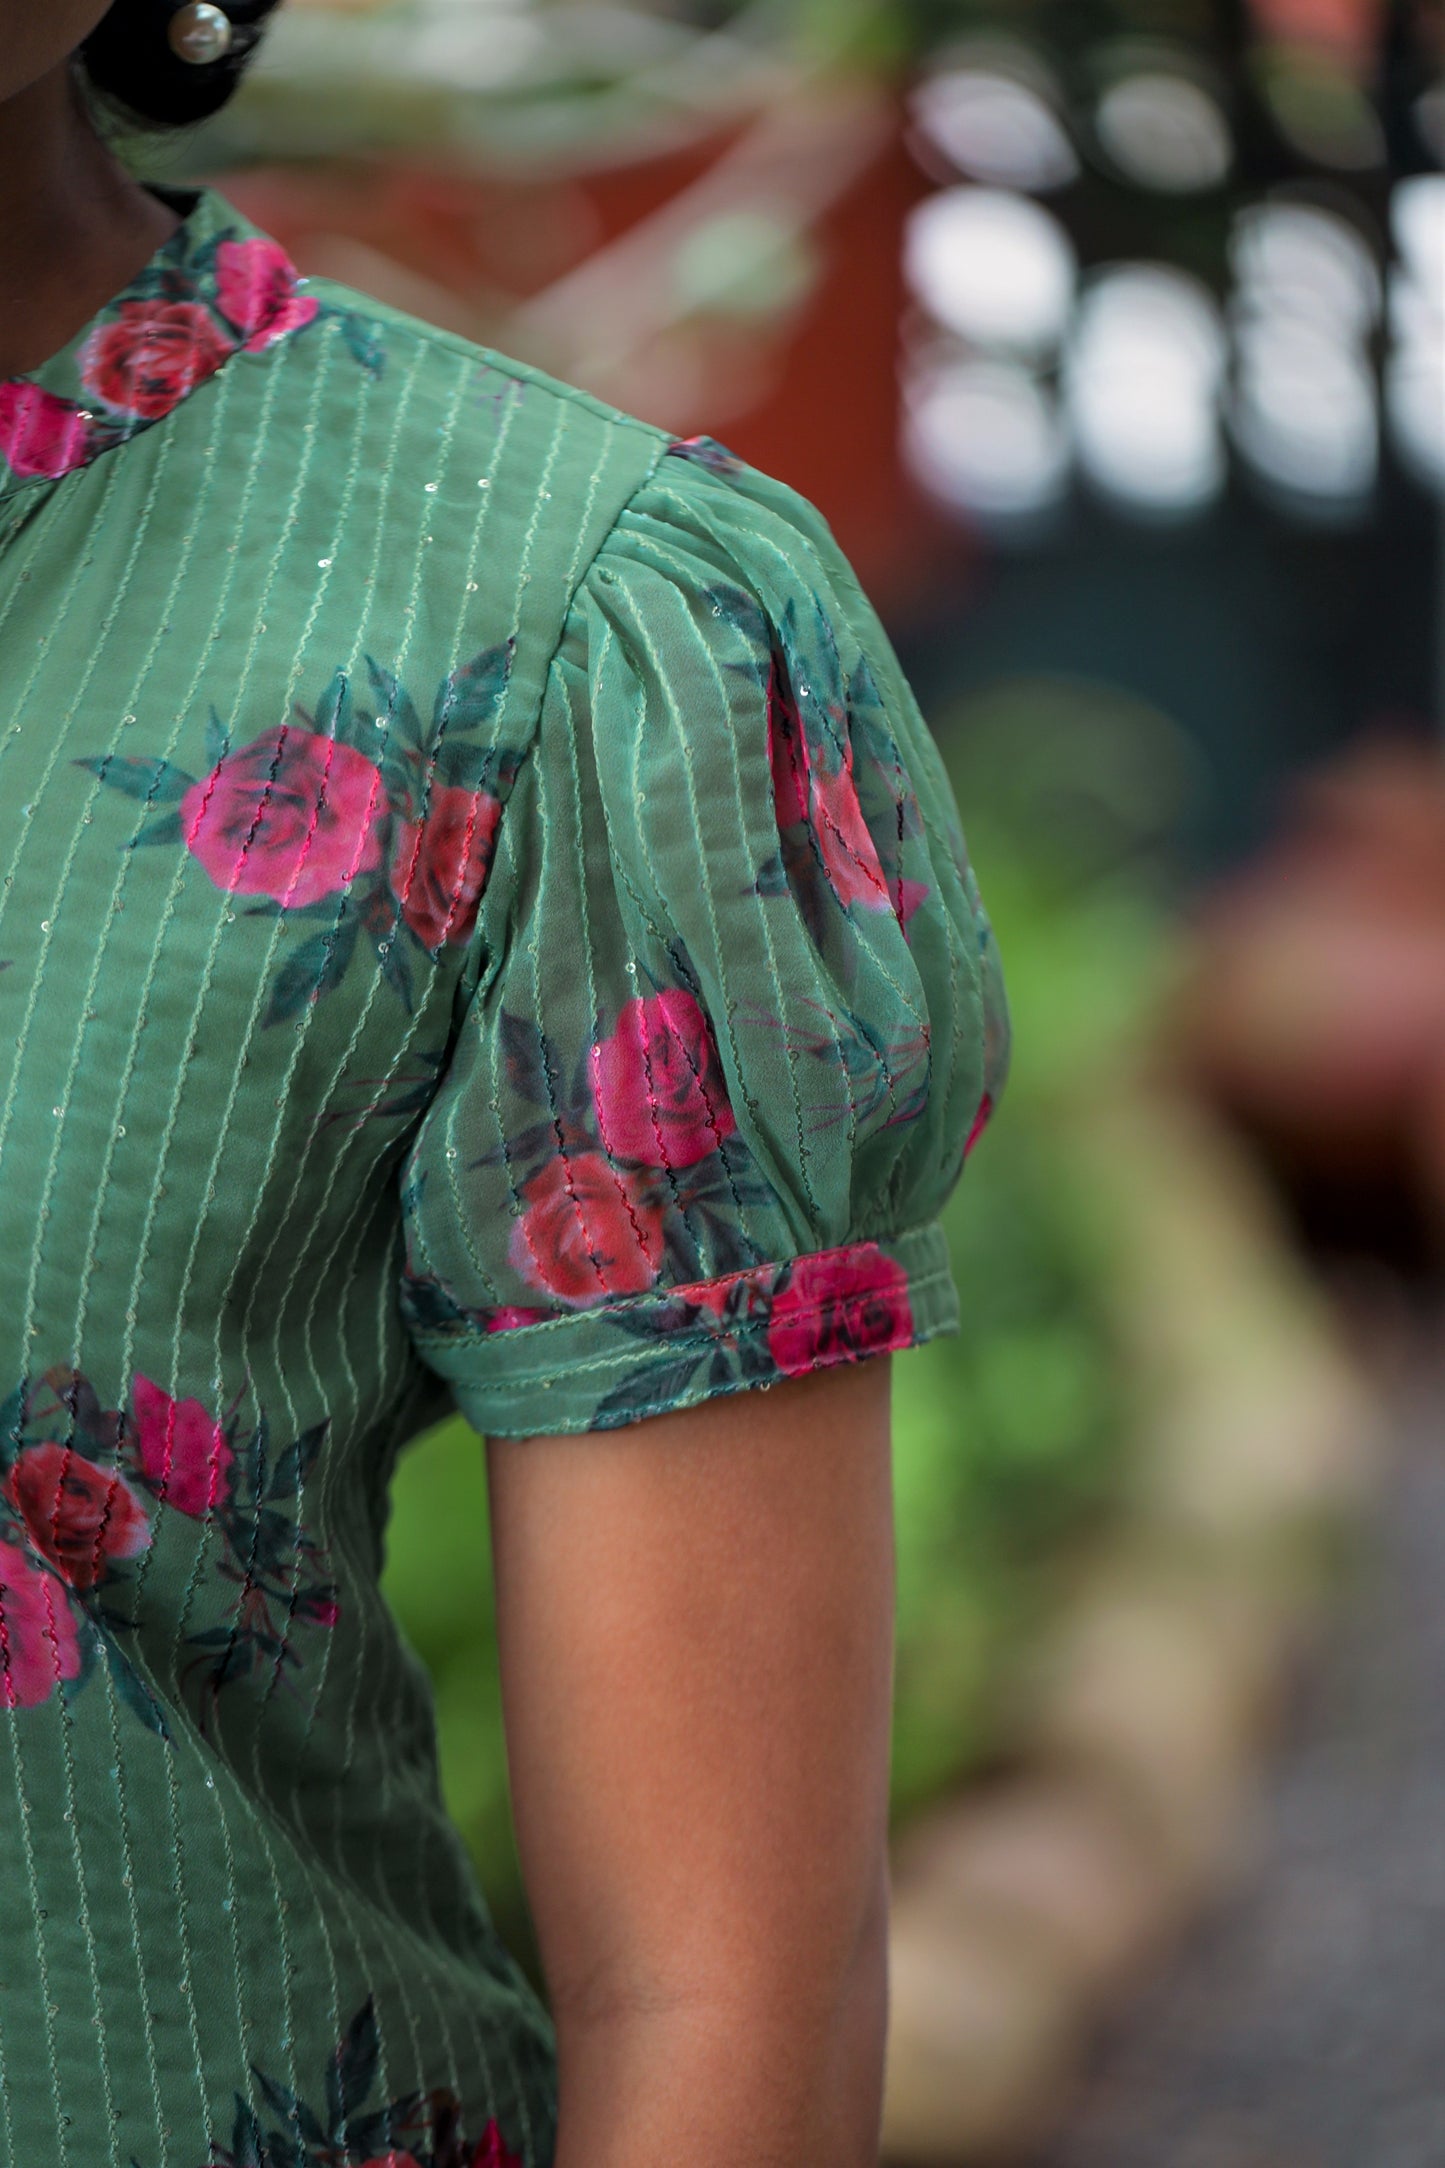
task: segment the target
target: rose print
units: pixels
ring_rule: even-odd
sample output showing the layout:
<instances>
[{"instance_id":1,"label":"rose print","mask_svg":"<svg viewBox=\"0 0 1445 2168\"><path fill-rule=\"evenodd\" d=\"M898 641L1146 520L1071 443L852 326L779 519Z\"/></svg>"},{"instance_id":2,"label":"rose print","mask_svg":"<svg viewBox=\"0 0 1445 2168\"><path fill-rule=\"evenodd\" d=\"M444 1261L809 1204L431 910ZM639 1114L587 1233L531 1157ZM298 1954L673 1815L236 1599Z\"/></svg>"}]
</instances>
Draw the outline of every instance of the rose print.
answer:
<instances>
[{"instance_id":1,"label":"rose print","mask_svg":"<svg viewBox=\"0 0 1445 2168\"><path fill-rule=\"evenodd\" d=\"M809 758L801 719L775 659L770 666L767 696L767 743L773 787L775 821L781 833L807 820L808 811Z\"/></svg>"},{"instance_id":2,"label":"rose print","mask_svg":"<svg viewBox=\"0 0 1445 2168\"><path fill-rule=\"evenodd\" d=\"M145 818L123 848L183 846L218 889L266 899L247 908L246 917L307 913L322 922L288 949L274 969L263 1027L293 1020L341 984L357 955L370 956L394 996L413 1013L416 969L434 970L442 951L463 946L472 938L506 799L524 758L522 748L494 740L495 716L510 679L514 642L504 642L465 659L436 688L430 729L404 686L369 655L365 662L378 711L361 704L347 670L336 669L313 710L296 703L293 718L236 747L214 705L203 725L207 772L199 776L173 759L116 750L77 758L73 764L145 807ZM414 1084L370 1113L404 1114L431 1097L429 1080L416 1101Z\"/></svg>"},{"instance_id":3,"label":"rose print","mask_svg":"<svg viewBox=\"0 0 1445 2168\"><path fill-rule=\"evenodd\" d=\"M32 1563L14 1540L0 1539L0 1705L10 1710L42 1705L60 1682L77 1678L82 1662L76 1623L66 1596L54 1578Z\"/></svg>"},{"instance_id":4,"label":"rose print","mask_svg":"<svg viewBox=\"0 0 1445 2168\"><path fill-rule=\"evenodd\" d=\"M495 2117L473 2141L463 2132L463 2105L451 2085L414 2089L381 2106L375 2098L380 2056L375 2000L371 1995L353 2017L328 2057L319 2084L309 2100L279 2077L252 2062L258 2098L283 2126L268 2131L252 2103L236 2089L229 2147L214 2139L207 2168L211 2168L338 2168L343 2152L347 2161L360 2160L360 2168L523 2168L522 2156L510 2150Z\"/></svg>"},{"instance_id":5,"label":"rose print","mask_svg":"<svg viewBox=\"0 0 1445 2168\"><path fill-rule=\"evenodd\" d=\"M830 1363L908 1346L913 1332L906 1272L872 1243L863 1243L797 1260L774 1296L768 1328L769 1351L779 1372L786 1377Z\"/></svg>"},{"instance_id":6,"label":"rose print","mask_svg":"<svg viewBox=\"0 0 1445 2168\"><path fill-rule=\"evenodd\" d=\"M495 2120L491 2120L466 2161L466 2168L523 2168L522 2157L509 2149L504 2143L500 2129Z\"/></svg>"},{"instance_id":7,"label":"rose print","mask_svg":"<svg viewBox=\"0 0 1445 2168\"><path fill-rule=\"evenodd\" d=\"M217 886L226 891L266 895L292 908L303 908L339 891L351 877L378 867L383 853L376 817L384 804L378 768L355 749L298 726L282 724L219 760L206 778L190 786L179 804L183 842Z\"/></svg>"},{"instance_id":8,"label":"rose print","mask_svg":"<svg viewBox=\"0 0 1445 2168\"><path fill-rule=\"evenodd\" d=\"M965 1142L964 1153L965 1159L975 1147L983 1133L992 1115L994 1104L991 1094L985 1091Z\"/></svg>"},{"instance_id":9,"label":"rose print","mask_svg":"<svg viewBox=\"0 0 1445 2168\"><path fill-rule=\"evenodd\" d=\"M16 475L56 478L85 463L89 453L87 424L77 406L31 383L17 380L0 383L0 454Z\"/></svg>"},{"instance_id":10,"label":"rose print","mask_svg":"<svg viewBox=\"0 0 1445 2168\"><path fill-rule=\"evenodd\" d=\"M234 1453L222 1427L215 1423L202 1403L195 1399L174 1400L146 1376L136 1376L132 1395L140 1459L144 1472L166 1503L188 1517L205 1517L228 1492Z\"/></svg>"},{"instance_id":11,"label":"rose print","mask_svg":"<svg viewBox=\"0 0 1445 2168\"><path fill-rule=\"evenodd\" d=\"M679 987L628 1001L620 1011L614 1032L589 1050L590 1074L599 1134L612 1156L670 1170L692 1166L714 1151L737 1129L707 1014L690 991Z\"/></svg>"},{"instance_id":12,"label":"rose print","mask_svg":"<svg viewBox=\"0 0 1445 2168\"><path fill-rule=\"evenodd\" d=\"M503 1305L486 1310L483 1314L485 1329L490 1332L502 1332L519 1329L531 1324L547 1320L558 1313L547 1309L518 1305Z\"/></svg>"},{"instance_id":13,"label":"rose print","mask_svg":"<svg viewBox=\"0 0 1445 2168\"><path fill-rule=\"evenodd\" d=\"M297 272L284 250L267 236L240 241L223 240L216 250L216 299L221 312L244 334L245 351L258 352L287 333L312 322L318 314L319 304L315 297L296 294Z\"/></svg>"},{"instance_id":14,"label":"rose print","mask_svg":"<svg viewBox=\"0 0 1445 2168\"><path fill-rule=\"evenodd\" d=\"M73 1588L84 1592L97 1584L111 1560L134 1557L150 1545L151 1532L144 1508L117 1469L100 1467L70 1446L45 1440L20 1451L4 1479L4 1495L19 1516L29 1542Z\"/></svg>"},{"instance_id":15,"label":"rose print","mask_svg":"<svg viewBox=\"0 0 1445 2168\"><path fill-rule=\"evenodd\" d=\"M107 1407L84 1372L56 1364L35 1381L24 1381L0 1404L0 1658L5 1657L5 1611L11 1618L10 1706L42 1700L60 1676L84 1683L96 1659L103 1659L121 1699L161 1738L171 1737L165 1712L129 1655L122 1629L130 1622L106 1601L128 1566L153 1544L145 1493L189 1517L208 1516L207 1572L237 1591L214 1618L184 1638L196 1651L181 1674L201 1673L200 1731L205 1736L210 1709L224 1686L250 1677L267 1691L302 1663L306 1628L332 1629L341 1615L327 1554L287 1502L298 1500L328 1431L325 1421L289 1440L275 1437L263 1409L249 1428L240 1421L240 1394L218 1423L199 1399L173 1398L147 1377L134 1378L129 1407ZM35 1668L34 1628L46 1605L62 1650L78 1650L78 1669ZM52 1434L63 1419L68 1443Z\"/></svg>"},{"instance_id":16,"label":"rose print","mask_svg":"<svg viewBox=\"0 0 1445 2168\"><path fill-rule=\"evenodd\" d=\"M511 1266L525 1283L580 1305L604 1297L641 1292L657 1280L663 1252L662 1213L633 1178L617 1170L602 1153L584 1153L570 1158L555 1156L523 1188L527 1208L513 1226L508 1249Z\"/></svg>"},{"instance_id":17,"label":"rose print","mask_svg":"<svg viewBox=\"0 0 1445 2168\"><path fill-rule=\"evenodd\" d=\"M843 737L840 768L831 774L810 752L802 720L775 666L769 685L767 723L775 818L781 834L806 822L830 889L844 907L856 902L871 910L892 909L903 926L927 896L929 884L901 877L891 889L859 801L855 780L851 737Z\"/></svg>"},{"instance_id":18,"label":"rose print","mask_svg":"<svg viewBox=\"0 0 1445 2168\"><path fill-rule=\"evenodd\" d=\"M170 412L196 386L218 370L234 350L209 310L199 302L134 300L122 303L116 317L95 326L79 355L81 382L89 394L116 414L150 422Z\"/></svg>"},{"instance_id":19,"label":"rose print","mask_svg":"<svg viewBox=\"0 0 1445 2168\"><path fill-rule=\"evenodd\" d=\"M390 879L405 923L428 950L469 941L475 925L479 901L490 870L502 805L492 794L451 787L434 787L425 821L399 823Z\"/></svg>"},{"instance_id":20,"label":"rose print","mask_svg":"<svg viewBox=\"0 0 1445 2168\"><path fill-rule=\"evenodd\" d=\"M829 881L841 903L859 902L869 909L889 909L891 901L873 840L865 822L854 782L851 744L844 739L842 766L832 775L815 762L810 771L810 814Z\"/></svg>"},{"instance_id":21,"label":"rose print","mask_svg":"<svg viewBox=\"0 0 1445 2168\"><path fill-rule=\"evenodd\" d=\"M666 447L668 455L682 458L704 467L716 475L732 479L741 477L746 471L745 464L740 457L710 435L699 434L675 440Z\"/></svg>"}]
</instances>

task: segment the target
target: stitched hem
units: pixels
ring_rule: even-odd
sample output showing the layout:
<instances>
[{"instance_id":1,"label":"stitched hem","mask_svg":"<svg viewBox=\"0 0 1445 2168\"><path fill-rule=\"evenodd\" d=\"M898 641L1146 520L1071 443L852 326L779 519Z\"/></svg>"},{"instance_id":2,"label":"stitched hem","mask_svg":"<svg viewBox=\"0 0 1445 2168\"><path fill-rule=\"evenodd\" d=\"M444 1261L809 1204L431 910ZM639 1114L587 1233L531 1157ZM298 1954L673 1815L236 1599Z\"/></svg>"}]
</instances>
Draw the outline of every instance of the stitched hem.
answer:
<instances>
[{"instance_id":1,"label":"stitched hem","mask_svg":"<svg viewBox=\"0 0 1445 2168\"><path fill-rule=\"evenodd\" d=\"M413 1341L425 1361L447 1379L459 1410L482 1435L521 1436L602 1430L739 1391L764 1389L791 1376L921 1344L959 1329L957 1296L942 1230L936 1222L878 1244L885 1264L841 1291L786 1309L786 1327L791 1347L807 1343L810 1327L878 1297L908 1293L907 1321L885 1311L872 1338L824 1333L804 1360L783 1368L754 1362L722 1370L706 1360L715 1349L755 1356L778 1320L773 1312L647 1337L628 1332L619 1344L597 1347L582 1340L617 1331L618 1315L668 1307L679 1291L664 1290L494 1333L473 1329L459 1334L416 1333ZM729 1288L752 1277L763 1283L791 1265L848 1254L855 1244L693 1283L697 1289ZM569 1328L578 1351L571 1357L554 1339L557 1328Z\"/></svg>"}]
</instances>

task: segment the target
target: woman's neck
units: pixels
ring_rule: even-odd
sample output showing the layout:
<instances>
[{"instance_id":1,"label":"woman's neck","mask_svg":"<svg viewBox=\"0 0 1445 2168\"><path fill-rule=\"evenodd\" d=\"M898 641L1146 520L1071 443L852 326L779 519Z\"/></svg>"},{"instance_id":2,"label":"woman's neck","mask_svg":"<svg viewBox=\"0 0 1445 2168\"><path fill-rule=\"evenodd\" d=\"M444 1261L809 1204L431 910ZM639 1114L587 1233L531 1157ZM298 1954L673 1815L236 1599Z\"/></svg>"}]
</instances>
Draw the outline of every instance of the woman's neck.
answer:
<instances>
[{"instance_id":1,"label":"woman's neck","mask_svg":"<svg viewBox=\"0 0 1445 2168\"><path fill-rule=\"evenodd\" d=\"M96 134L77 95L66 62L0 105L0 378L32 371L58 350L141 269L179 223L178 215L131 178Z\"/></svg>"}]
</instances>

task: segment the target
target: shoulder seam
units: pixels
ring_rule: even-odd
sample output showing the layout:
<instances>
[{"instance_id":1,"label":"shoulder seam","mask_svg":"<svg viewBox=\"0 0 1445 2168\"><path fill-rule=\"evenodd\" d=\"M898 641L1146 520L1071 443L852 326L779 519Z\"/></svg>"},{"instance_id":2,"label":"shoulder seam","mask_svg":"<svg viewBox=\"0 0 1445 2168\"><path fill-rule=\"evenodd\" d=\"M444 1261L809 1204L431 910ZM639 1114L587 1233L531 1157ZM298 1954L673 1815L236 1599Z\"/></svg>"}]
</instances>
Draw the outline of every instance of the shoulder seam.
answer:
<instances>
[{"instance_id":1,"label":"shoulder seam","mask_svg":"<svg viewBox=\"0 0 1445 2168\"><path fill-rule=\"evenodd\" d=\"M651 437L663 449L674 440L671 434L657 425L609 405L595 395L522 360L442 327L329 278L314 276L304 281L308 291L324 292L360 315L371 311L390 328L406 333L422 346L431 346L451 354L469 358L517 381L529 383L590 413L597 420Z\"/></svg>"}]
</instances>

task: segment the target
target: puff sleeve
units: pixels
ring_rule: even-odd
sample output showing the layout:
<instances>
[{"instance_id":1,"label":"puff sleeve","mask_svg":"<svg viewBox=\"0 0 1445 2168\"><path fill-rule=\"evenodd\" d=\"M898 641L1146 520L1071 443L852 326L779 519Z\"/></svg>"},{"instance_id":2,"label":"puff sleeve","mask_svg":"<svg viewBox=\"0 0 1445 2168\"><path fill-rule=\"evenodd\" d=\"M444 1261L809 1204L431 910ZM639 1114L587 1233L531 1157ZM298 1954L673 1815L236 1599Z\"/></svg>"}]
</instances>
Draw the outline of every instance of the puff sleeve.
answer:
<instances>
[{"instance_id":1,"label":"puff sleeve","mask_svg":"<svg viewBox=\"0 0 1445 2168\"><path fill-rule=\"evenodd\" d=\"M939 1214L997 1097L1007 1064L1009 1023L992 941L944 768L879 622L822 518L805 500L705 439L677 445L627 505L576 588L530 745L502 817L458 1033L401 1173L406 1255L398 1299L414 1348L480 1432L504 1436L598 1429L956 1330L959 1310Z\"/></svg>"}]
</instances>

